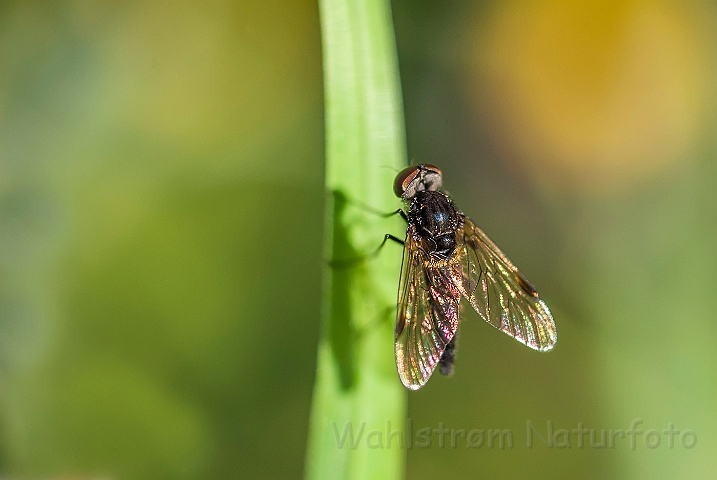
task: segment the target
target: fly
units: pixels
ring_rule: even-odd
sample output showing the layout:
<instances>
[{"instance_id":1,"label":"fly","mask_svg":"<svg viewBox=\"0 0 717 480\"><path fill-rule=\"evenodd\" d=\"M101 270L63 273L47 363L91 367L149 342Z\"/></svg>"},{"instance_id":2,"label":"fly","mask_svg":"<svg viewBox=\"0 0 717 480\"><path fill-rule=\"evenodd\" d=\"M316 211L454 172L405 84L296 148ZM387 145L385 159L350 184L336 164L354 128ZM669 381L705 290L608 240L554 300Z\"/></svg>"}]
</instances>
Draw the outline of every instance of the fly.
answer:
<instances>
[{"instance_id":1,"label":"fly","mask_svg":"<svg viewBox=\"0 0 717 480\"><path fill-rule=\"evenodd\" d=\"M438 167L428 164L408 167L398 174L394 183L394 193L405 202L408 213L399 211L408 222L399 286L395 336L395 358L400 379L408 389L417 390L426 383L437 367L445 376L452 373L455 354L455 337L459 323L461 298L465 298L484 320L531 348L540 351L551 351L557 340L556 326L547 306L531 283L475 223L458 210L449 196L441 190L442 174Z\"/></svg>"}]
</instances>

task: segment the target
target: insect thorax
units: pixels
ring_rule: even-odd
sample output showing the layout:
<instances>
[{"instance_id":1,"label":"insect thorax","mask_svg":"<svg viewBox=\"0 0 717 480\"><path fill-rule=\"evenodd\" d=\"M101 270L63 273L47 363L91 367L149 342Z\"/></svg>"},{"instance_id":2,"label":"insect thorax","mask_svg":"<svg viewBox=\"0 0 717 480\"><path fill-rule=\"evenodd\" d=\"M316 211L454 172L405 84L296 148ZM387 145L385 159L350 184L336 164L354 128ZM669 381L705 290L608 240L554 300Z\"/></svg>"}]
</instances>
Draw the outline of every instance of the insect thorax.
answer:
<instances>
[{"instance_id":1,"label":"insect thorax","mask_svg":"<svg viewBox=\"0 0 717 480\"><path fill-rule=\"evenodd\" d=\"M445 256L449 255L456 246L456 231L461 227L461 218L449 197L445 193L434 191L420 191L411 201L408 215L409 223L415 226L416 232L426 247L427 252Z\"/></svg>"}]
</instances>

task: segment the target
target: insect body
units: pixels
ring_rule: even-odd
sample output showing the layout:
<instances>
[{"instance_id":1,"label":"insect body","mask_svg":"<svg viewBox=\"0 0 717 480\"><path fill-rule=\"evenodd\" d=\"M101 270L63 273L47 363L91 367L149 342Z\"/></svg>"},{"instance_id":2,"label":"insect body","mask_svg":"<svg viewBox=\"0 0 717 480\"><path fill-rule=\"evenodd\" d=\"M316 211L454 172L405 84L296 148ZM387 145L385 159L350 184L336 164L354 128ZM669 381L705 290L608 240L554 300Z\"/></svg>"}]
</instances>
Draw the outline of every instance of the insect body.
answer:
<instances>
[{"instance_id":1,"label":"insect body","mask_svg":"<svg viewBox=\"0 0 717 480\"><path fill-rule=\"evenodd\" d=\"M461 298L465 297L484 320L532 348L541 351L551 350L557 341L556 328L550 311L530 282L476 224L457 210L449 196L440 190L442 183L442 173L435 165L424 164L410 167L397 175L393 191L405 201L408 207L406 218L408 222L399 288L395 338L395 353L397 369L402 382L408 388L414 390L424 386L438 365L442 374L451 374L455 353L455 336L459 322Z\"/></svg>"}]
</instances>

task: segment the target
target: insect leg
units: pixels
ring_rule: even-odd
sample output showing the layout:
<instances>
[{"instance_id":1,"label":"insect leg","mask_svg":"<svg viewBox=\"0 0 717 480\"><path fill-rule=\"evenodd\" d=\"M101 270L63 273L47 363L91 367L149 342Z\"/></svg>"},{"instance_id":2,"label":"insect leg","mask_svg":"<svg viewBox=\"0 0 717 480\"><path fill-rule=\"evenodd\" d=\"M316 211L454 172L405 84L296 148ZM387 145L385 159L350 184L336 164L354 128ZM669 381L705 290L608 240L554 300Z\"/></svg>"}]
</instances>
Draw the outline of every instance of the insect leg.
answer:
<instances>
[{"instance_id":1,"label":"insect leg","mask_svg":"<svg viewBox=\"0 0 717 480\"><path fill-rule=\"evenodd\" d=\"M359 202L356 203L369 212L384 218L389 218L395 215L400 215L408 224L408 218L406 213L402 209L398 209L395 211L388 213L384 213L379 211Z\"/></svg>"},{"instance_id":2,"label":"insect leg","mask_svg":"<svg viewBox=\"0 0 717 480\"><path fill-rule=\"evenodd\" d=\"M378 252L388 240L391 240L403 246L405 246L405 242L394 236L390 234L386 234L383 241L375 253L379 253ZM399 211L403 213L403 212L404 211L400 210Z\"/></svg>"},{"instance_id":3,"label":"insect leg","mask_svg":"<svg viewBox=\"0 0 717 480\"><path fill-rule=\"evenodd\" d=\"M328 262L332 267L339 268L347 268L364 261L371 259L379 254L381 250L388 240L390 240L404 246L405 242L394 236L390 234L386 234L382 242L375 251L369 254L362 256L350 259L336 260L332 260Z\"/></svg>"},{"instance_id":4,"label":"insect leg","mask_svg":"<svg viewBox=\"0 0 717 480\"><path fill-rule=\"evenodd\" d=\"M388 218L398 214L407 222L408 222L407 214L401 209L396 209L398 210L392 212L386 213L375 208L359 200L354 199L350 199L344 198L344 201L348 204L352 204L361 209L368 212L383 218Z\"/></svg>"},{"instance_id":5,"label":"insect leg","mask_svg":"<svg viewBox=\"0 0 717 480\"><path fill-rule=\"evenodd\" d=\"M387 217L392 216L396 214L399 214L408 224L408 219L407 215L404 210L400 209L399 209L394 212L385 216Z\"/></svg>"}]
</instances>

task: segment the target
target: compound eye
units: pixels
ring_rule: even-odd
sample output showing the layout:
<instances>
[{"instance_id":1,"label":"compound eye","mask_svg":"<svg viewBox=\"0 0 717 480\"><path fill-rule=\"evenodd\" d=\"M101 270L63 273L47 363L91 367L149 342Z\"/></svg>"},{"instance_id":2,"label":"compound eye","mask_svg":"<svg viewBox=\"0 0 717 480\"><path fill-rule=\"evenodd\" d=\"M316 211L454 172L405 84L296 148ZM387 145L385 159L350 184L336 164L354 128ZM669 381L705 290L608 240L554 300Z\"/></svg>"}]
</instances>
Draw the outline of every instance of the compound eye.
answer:
<instances>
[{"instance_id":1,"label":"compound eye","mask_svg":"<svg viewBox=\"0 0 717 480\"><path fill-rule=\"evenodd\" d=\"M395 178L393 188L394 192L397 197L402 197L406 189L415 178L419 171L419 166L409 166L400 172Z\"/></svg>"},{"instance_id":2,"label":"compound eye","mask_svg":"<svg viewBox=\"0 0 717 480\"><path fill-rule=\"evenodd\" d=\"M425 171L436 174L440 177L442 178L442 173L440 169L436 166L431 164L424 164L420 166L422 166Z\"/></svg>"}]
</instances>

